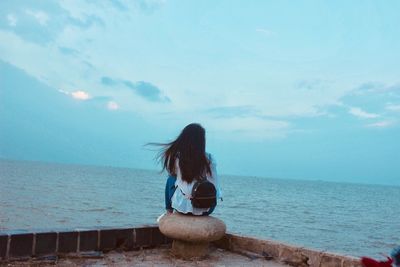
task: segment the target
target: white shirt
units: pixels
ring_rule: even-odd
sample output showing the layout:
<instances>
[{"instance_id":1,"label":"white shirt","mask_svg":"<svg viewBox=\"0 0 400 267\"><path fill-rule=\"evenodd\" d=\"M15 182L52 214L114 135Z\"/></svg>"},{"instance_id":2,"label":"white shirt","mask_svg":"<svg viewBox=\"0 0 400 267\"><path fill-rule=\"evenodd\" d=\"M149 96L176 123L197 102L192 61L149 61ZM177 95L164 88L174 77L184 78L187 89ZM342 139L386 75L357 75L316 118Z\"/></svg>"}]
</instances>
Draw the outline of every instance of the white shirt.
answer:
<instances>
[{"instance_id":1,"label":"white shirt","mask_svg":"<svg viewBox=\"0 0 400 267\"><path fill-rule=\"evenodd\" d=\"M190 184L182 180L182 176L181 171L179 167L179 159L176 159L175 163L175 167L177 178L175 185L177 187L174 194L171 199L172 203L172 208L182 213L188 213L190 212L195 215L201 215L209 210L209 208L195 208L192 206L190 198L193 186L196 181L194 179ZM219 186L218 178L216 170L216 163L215 161L208 152L207 155L210 160L211 175L207 174L206 179L215 185L217 192L217 198L222 198L222 193Z\"/></svg>"}]
</instances>

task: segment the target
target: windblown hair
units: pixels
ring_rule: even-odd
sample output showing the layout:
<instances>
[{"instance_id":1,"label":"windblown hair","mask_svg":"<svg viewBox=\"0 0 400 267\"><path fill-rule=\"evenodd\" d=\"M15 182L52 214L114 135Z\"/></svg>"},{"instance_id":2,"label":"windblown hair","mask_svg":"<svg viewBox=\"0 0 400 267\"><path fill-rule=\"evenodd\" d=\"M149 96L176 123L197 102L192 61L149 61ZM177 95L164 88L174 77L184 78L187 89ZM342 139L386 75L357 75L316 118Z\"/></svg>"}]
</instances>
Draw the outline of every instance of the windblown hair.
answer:
<instances>
[{"instance_id":1,"label":"windblown hair","mask_svg":"<svg viewBox=\"0 0 400 267\"><path fill-rule=\"evenodd\" d=\"M210 161L208 159L206 155L205 148L206 141L205 140L205 129L199 124L193 123L186 126L175 140L169 143L161 144L157 143L152 145L159 145L163 147L158 156L159 160L162 162L163 170L167 170L172 175L176 175L177 172L176 167L176 160L179 159L179 166L182 176L182 180L190 183L195 179L197 180L206 177L207 174L211 175Z\"/></svg>"}]
</instances>

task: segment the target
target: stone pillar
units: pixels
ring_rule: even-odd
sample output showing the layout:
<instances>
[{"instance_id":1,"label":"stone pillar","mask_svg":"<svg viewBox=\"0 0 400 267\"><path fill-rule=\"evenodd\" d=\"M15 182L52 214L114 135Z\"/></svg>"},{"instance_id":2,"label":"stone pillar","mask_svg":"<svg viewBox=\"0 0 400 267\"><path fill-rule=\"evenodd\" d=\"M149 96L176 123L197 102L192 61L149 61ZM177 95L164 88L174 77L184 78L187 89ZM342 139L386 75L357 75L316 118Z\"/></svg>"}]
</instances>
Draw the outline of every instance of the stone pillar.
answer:
<instances>
[{"instance_id":1,"label":"stone pillar","mask_svg":"<svg viewBox=\"0 0 400 267\"><path fill-rule=\"evenodd\" d=\"M173 239L172 252L177 257L189 260L190 259L199 259L205 257L209 252L209 243L221 239L224 235L226 230L226 226L224 222L212 216L201 216L185 215L177 213L167 214L160 219L159 224L160 231L165 235Z\"/></svg>"}]
</instances>

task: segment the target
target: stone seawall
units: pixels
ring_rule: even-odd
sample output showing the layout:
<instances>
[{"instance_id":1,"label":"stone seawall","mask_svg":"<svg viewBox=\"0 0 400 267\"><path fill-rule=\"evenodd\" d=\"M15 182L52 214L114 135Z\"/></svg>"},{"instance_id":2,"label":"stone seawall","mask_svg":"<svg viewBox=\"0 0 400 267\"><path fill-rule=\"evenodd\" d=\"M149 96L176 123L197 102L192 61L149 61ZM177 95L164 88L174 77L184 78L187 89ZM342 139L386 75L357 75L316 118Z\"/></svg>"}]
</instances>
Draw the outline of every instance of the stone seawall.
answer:
<instances>
[{"instance_id":1,"label":"stone seawall","mask_svg":"<svg viewBox=\"0 0 400 267\"><path fill-rule=\"evenodd\" d=\"M292 266L305 267L361 267L360 259L355 257L331 253L324 251L313 250L308 248L291 245L271 240L265 240L249 237L232 234L226 234L222 239L216 242L216 245L221 248L237 253L241 253L250 257L263 257L267 259L272 259Z\"/></svg>"},{"instance_id":2,"label":"stone seawall","mask_svg":"<svg viewBox=\"0 0 400 267\"><path fill-rule=\"evenodd\" d=\"M27 260L31 258L41 259L51 255L56 256L67 255L71 253L82 253L90 251L101 251L106 252L114 250L124 250L126 251L157 247L170 244L172 240L164 236L159 230L158 225L147 225L133 228L107 229L93 229L47 232L23 233L0 233L0 264L5 262L17 260ZM229 233L224 236L221 240L214 242L215 246L229 251L241 254L253 259L262 258L269 260L273 260L293 266L304 267L361 267L359 259L354 257L342 255L295 246L276 241L259 239L251 237L242 236Z\"/></svg>"}]
</instances>

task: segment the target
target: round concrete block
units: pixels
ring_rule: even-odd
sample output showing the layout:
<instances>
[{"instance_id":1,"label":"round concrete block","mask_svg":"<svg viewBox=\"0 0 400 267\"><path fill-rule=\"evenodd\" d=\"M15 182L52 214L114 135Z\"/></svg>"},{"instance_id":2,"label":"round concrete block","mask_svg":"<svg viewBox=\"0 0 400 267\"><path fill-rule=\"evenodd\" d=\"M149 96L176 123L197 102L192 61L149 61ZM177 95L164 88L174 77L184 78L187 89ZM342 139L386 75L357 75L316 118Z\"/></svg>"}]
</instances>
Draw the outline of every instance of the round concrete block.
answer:
<instances>
[{"instance_id":1,"label":"round concrete block","mask_svg":"<svg viewBox=\"0 0 400 267\"><path fill-rule=\"evenodd\" d=\"M221 239L224 235L226 231L226 226L223 221L211 216L199 216L185 215L177 213L171 213L173 214L168 214L162 217L159 222L159 228L162 233L168 237L172 238L172 239L195 243L206 243L217 240Z\"/></svg>"}]
</instances>

